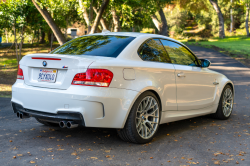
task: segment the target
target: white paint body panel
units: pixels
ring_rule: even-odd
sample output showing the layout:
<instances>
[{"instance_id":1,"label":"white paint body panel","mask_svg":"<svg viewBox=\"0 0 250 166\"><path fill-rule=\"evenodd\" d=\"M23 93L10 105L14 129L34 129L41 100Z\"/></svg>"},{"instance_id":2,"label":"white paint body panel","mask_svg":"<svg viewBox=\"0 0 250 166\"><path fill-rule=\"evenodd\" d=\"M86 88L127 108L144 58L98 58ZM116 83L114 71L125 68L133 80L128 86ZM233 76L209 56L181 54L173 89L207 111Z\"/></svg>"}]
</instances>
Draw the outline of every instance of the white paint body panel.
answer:
<instances>
[{"instance_id":1,"label":"white paint body panel","mask_svg":"<svg viewBox=\"0 0 250 166\"><path fill-rule=\"evenodd\" d=\"M59 111L72 111L81 113L84 118L86 127L123 128L129 114L131 108L138 97L142 93L149 90L153 91L159 96L162 110L161 123L165 123L178 120L199 116L216 112L222 90L227 83L232 83L228 78L221 74L205 68L177 65L169 63L149 62L141 60L137 53L138 49L144 41L150 38L162 38L178 42L172 39L160 35L133 33L108 33L104 35L117 35L132 36L136 37L119 55L117 58L110 58L94 56L87 56L83 55L77 56L49 54L34 54L25 56L20 62L20 68L22 68L24 73L24 80L17 80L12 89L12 101L21 105L25 108L50 113L56 113ZM86 72L87 68L94 68L107 69L113 72L114 77L109 87L92 87L88 86L70 85L76 73ZM48 61L47 69L58 69L58 77L55 83L37 82L36 78L36 74L40 68L43 68L42 63L43 60L34 60L30 57L36 57L61 58L61 61ZM186 77L178 77L177 73L183 73ZM220 83L217 86L212 83L216 81ZM66 69L61 68L66 65Z\"/></svg>"}]
</instances>

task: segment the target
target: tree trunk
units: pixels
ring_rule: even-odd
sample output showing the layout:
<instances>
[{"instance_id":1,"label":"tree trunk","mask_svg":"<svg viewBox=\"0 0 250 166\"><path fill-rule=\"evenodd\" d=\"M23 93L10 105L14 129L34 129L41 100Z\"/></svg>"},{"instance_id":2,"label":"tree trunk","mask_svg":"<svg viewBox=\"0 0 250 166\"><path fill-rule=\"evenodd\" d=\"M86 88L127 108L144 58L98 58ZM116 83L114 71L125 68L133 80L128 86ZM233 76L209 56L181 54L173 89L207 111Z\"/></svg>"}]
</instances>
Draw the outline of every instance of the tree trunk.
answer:
<instances>
[{"instance_id":1,"label":"tree trunk","mask_svg":"<svg viewBox=\"0 0 250 166\"><path fill-rule=\"evenodd\" d=\"M120 27L119 18L117 15L116 10L115 8L112 8L111 11L113 18L114 28L114 32L119 32L120 31Z\"/></svg>"},{"instance_id":2,"label":"tree trunk","mask_svg":"<svg viewBox=\"0 0 250 166\"><path fill-rule=\"evenodd\" d=\"M98 14L96 14L96 17L94 21L93 25L91 29L90 34L95 33L97 27L99 23L103 13L109 2L109 0L103 0L103 2L98 12Z\"/></svg>"},{"instance_id":3,"label":"tree trunk","mask_svg":"<svg viewBox=\"0 0 250 166\"><path fill-rule=\"evenodd\" d=\"M87 26L90 24L89 17L89 16L86 9L83 5L83 4L82 0L79 0L79 5L83 13L83 16ZM88 31L88 33L89 33L89 32Z\"/></svg>"},{"instance_id":4,"label":"tree trunk","mask_svg":"<svg viewBox=\"0 0 250 166\"><path fill-rule=\"evenodd\" d=\"M66 18L66 26L64 36L67 41L67 34L68 22L68 18Z\"/></svg>"},{"instance_id":5,"label":"tree trunk","mask_svg":"<svg viewBox=\"0 0 250 166\"><path fill-rule=\"evenodd\" d=\"M161 23L159 22L155 14L154 14L152 15L151 16L152 20L155 26L160 33L160 31Z\"/></svg>"},{"instance_id":6,"label":"tree trunk","mask_svg":"<svg viewBox=\"0 0 250 166\"><path fill-rule=\"evenodd\" d=\"M51 52L53 49L53 42L54 36L52 31L51 36Z\"/></svg>"},{"instance_id":7,"label":"tree trunk","mask_svg":"<svg viewBox=\"0 0 250 166\"><path fill-rule=\"evenodd\" d=\"M40 43L43 44L45 43L45 33L44 28L41 28L41 38Z\"/></svg>"},{"instance_id":8,"label":"tree trunk","mask_svg":"<svg viewBox=\"0 0 250 166\"><path fill-rule=\"evenodd\" d=\"M22 57L21 56L21 52L23 44L24 37L25 25L23 25L21 35L21 41L19 45L19 59L20 61Z\"/></svg>"},{"instance_id":9,"label":"tree trunk","mask_svg":"<svg viewBox=\"0 0 250 166\"><path fill-rule=\"evenodd\" d=\"M248 25L249 19L249 7L247 3L246 10L246 20L245 25L248 38L250 36L249 33L249 29Z\"/></svg>"},{"instance_id":10,"label":"tree trunk","mask_svg":"<svg viewBox=\"0 0 250 166\"><path fill-rule=\"evenodd\" d=\"M37 39L37 43L39 43L40 39L40 30L38 28L37 35L38 35Z\"/></svg>"},{"instance_id":11,"label":"tree trunk","mask_svg":"<svg viewBox=\"0 0 250 166\"><path fill-rule=\"evenodd\" d=\"M164 13L162 9L162 7L158 12L161 18L162 25L161 23L159 34L166 36L168 36L168 30L167 21Z\"/></svg>"},{"instance_id":12,"label":"tree trunk","mask_svg":"<svg viewBox=\"0 0 250 166\"><path fill-rule=\"evenodd\" d=\"M91 26L93 18L93 0L91 0L89 11L89 23L88 28L88 32L89 34L91 30Z\"/></svg>"},{"instance_id":13,"label":"tree trunk","mask_svg":"<svg viewBox=\"0 0 250 166\"><path fill-rule=\"evenodd\" d=\"M224 38L225 37L224 24L224 20L223 15L221 11L219 6L218 5L217 0L209 0L211 4L217 13L219 20L219 36L220 38Z\"/></svg>"},{"instance_id":14,"label":"tree trunk","mask_svg":"<svg viewBox=\"0 0 250 166\"><path fill-rule=\"evenodd\" d=\"M101 18L100 20L101 26L102 24L103 29L108 29L103 18ZM93 8L94 11L97 15L98 12L96 8L94 6Z\"/></svg>"},{"instance_id":15,"label":"tree trunk","mask_svg":"<svg viewBox=\"0 0 250 166\"><path fill-rule=\"evenodd\" d=\"M233 32L234 26L233 13L232 5L233 1L234 0L231 0L231 4L230 15L230 21L231 19L230 28L230 32Z\"/></svg>"},{"instance_id":16,"label":"tree trunk","mask_svg":"<svg viewBox=\"0 0 250 166\"><path fill-rule=\"evenodd\" d=\"M8 34L7 29L5 29L6 39L7 44L8 42Z\"/></svg>"},{"instance_id":17,"label":"tree trunk","mask_svg":"<svg viewBox=\"0 0 250 166\"><path fill-rule=\"evenodd\" d=\"M42 10L35 1L36 0L32 0L33 3L37 9L41 14L45 20L52 30L56 37L60 45L61 45L66 42L66 41L61 31L53 19L50 14L44 6Z\"/></svg>"},{"instance_id":18,"label":"tree trunk","mask_svg":"<svg viewBox=\"0 0 250 166\"><path fill-rule=\"evenodd\" d=\"M17 65L19 65L19 60L18 56L17 45L16 33L16 29L15 25L16 25L14 22L14 39L15 43L16 55L17 61ZM15 21L16 23L16 20Z\"/></svg>"}]
</instances>

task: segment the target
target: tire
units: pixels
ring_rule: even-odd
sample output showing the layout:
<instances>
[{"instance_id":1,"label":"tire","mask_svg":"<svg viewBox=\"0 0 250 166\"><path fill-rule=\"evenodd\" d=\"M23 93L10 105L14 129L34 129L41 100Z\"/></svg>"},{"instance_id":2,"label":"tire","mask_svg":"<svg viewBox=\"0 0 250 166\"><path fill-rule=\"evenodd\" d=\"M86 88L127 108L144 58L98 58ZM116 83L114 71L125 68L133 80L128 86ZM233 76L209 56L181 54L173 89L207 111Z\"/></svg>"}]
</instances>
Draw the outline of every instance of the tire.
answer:
<instances>
[{"instance_id":1,"label":"tire","mask_svg":"<svg viewBox=\"0 0 250 166\"><path fill-rule=\"evenodd\" d=\"M231 116L233 108L234 99L234 95L232 87L230 85L226 85L223 90L221 94L220 100L219 103L217 110L215 114L212 114L213 117L217 119L225 120L229 118ZM224 98L228 98L229 99L225 102L226 99ZM231 99L230 96L230 92L231 94Z\"/></svg>"},{"instance_id":2,"label":"tire","mask_svg":"<svg viewBox=\"0 0 250 166\"><path fill-rule=\"evenodd\" d=\"M38 122L46 126L58 127L60 126L56 123L47 122L42 120L38 118L35 118Z\"/></svg>"},{"instance_id":3,"label":"tire","mask_svg":"<svg viewBox=\"0 0 250 166\"><path fill-rule=\"evenodd\" d=\"M122 140L126 141L127 142L137 143L141 144L150 142L156 134L159 127L161 115L161 108L159 100L152 92L148 91L140 95L134 104L127 119L126 123L123 129L117 130L118 134Z\"/></svg>"}]
</instances>

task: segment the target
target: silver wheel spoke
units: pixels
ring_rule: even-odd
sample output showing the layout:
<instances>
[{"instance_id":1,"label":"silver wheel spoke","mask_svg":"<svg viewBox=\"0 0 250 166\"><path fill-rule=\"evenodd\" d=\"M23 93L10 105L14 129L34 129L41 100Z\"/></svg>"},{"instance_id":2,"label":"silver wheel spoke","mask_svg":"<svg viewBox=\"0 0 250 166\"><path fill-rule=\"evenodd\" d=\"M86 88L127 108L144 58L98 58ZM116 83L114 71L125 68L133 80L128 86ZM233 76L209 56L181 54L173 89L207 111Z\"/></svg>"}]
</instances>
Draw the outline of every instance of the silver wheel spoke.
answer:
<instances>
[{"instance_id":1,"label":"silver wheel spoke","mask_svg":"<svg viewBox=\"0 0 250 166\"><path fill-rule=\"evenodd\" d=\"M146 139L150 138L154 135L159 124L159 106L155 98L151 96L148 96L144 98L139 105L136 114L136 128L138 133L142 138Z\"/></svg>"},{"instance_id":2,"label":"silver wheel spoke","mask_svg":"<svg viewBox=\"0 0 250 166\"><path fill-rule=\"evenodd\" d=\"M224 116L228 117L228 115L229 117L232 111L233 101L233 94L231 89L229 88L227 88L224 92L223 96L222 105L222 109Z\"/></svg>"}]
</instances>

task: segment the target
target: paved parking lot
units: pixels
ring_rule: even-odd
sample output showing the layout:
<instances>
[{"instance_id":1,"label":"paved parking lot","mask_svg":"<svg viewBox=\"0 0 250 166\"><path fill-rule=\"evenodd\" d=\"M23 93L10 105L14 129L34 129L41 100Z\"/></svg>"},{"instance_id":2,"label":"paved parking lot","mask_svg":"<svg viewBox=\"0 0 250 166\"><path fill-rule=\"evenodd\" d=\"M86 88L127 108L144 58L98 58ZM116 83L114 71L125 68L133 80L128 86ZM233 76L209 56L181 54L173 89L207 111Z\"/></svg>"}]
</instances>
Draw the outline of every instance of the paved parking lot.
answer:
<instances>
[{"instance_id":1,"label":"paved parking lot","mask_svg":"<svg viewBox=\"0 0 250 166\"><path fill-rule=\"evenodd\" d=\"M21 120L17 118L13 113L10 106L10 99L6 98L0 98L0 166L8 165L12 166L21 165L45 165L130 165L171 165L175 166L180 165L214 165L218 164L223 165L236 165L249 166L250 164L250 99L250 69L229 57L215 51L208 49L194 46L190 46L197 56L211 60L212 64L211 69L221 72L231 79L235 85L235 102L233 114L229 120L224 121L212 119L207 116L200 117L161 125L157 135L151 143L141 145L124 142L117 135L116 130L112 129L83 128L67 129L63 129L55 127L48 127L40 124L33 118Z\"/></svg>"}]
</instances>

